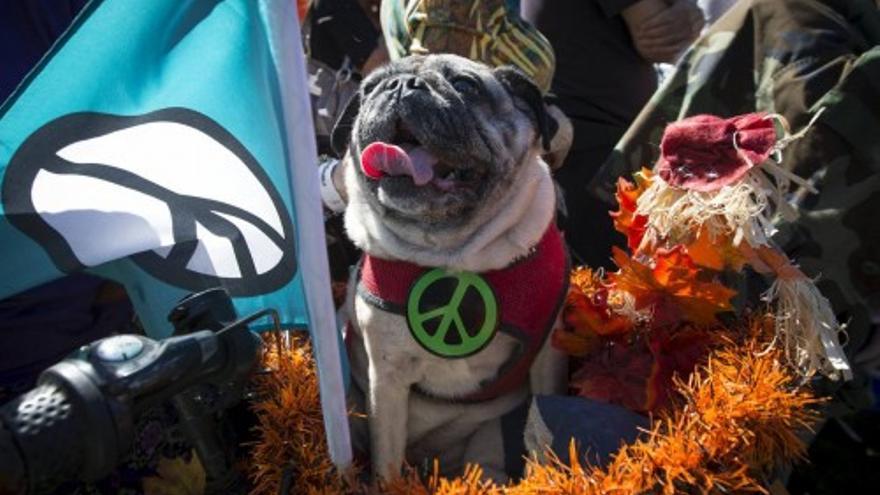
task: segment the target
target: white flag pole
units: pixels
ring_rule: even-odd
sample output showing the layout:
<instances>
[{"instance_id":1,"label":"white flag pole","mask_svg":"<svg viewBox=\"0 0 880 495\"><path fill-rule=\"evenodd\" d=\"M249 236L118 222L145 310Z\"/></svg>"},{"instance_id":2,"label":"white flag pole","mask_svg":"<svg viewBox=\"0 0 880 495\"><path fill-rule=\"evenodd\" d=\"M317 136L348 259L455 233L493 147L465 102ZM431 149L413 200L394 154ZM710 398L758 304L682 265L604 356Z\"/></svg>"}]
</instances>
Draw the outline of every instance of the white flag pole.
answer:
<instances>
[{"instance_id":1,"label":"white flag pole","mask_svg":"<svg viewBox=\"0 0 880 495\"><path fill-rule=\"evenodd\" d=\"M261 13L265 23L269 28L270 45L279 76L279 83L284 110L287 144L290 160L290 174L296 214L298 271L302 275L314 353L317 364L321 404L331 460L339 468L344 470L353 462L334 305L332 299L317 164L317 151L309 101L305 61L294 0L261 0Z\"/></svg>"}]
</instances>

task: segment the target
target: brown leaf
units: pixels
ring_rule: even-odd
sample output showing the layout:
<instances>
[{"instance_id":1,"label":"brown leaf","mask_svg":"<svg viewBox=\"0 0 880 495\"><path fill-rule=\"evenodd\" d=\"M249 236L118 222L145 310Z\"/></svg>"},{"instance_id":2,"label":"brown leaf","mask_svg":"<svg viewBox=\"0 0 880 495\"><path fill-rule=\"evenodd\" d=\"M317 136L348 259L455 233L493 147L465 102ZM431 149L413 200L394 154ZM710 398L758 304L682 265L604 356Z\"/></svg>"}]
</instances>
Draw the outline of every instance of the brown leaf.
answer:
<instances>
[{"instance_id":1,"label":"brown leaf","mask_svg":"<svg viewBox=\"0 0 880 495\"><path fill-rule=\"evenodd\" d=\"M157 476L143 478L142 483L144 495L202 495L205 490L205 473L198 457L193 450L190 455L190 460L186 461L181 457L160 459L157 466Z\"/></svg>"}]
</instances>

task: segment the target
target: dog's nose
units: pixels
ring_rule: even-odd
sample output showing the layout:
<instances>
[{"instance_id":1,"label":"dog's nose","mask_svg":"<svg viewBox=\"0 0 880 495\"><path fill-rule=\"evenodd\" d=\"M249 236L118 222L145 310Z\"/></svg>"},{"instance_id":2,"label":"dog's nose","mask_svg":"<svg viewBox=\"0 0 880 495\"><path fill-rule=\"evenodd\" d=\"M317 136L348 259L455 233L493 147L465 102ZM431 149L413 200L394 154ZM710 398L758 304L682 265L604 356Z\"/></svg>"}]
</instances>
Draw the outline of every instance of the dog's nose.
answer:
<instances>
[{"instance_id":1,"label":"dog's nose","mask_svg":"<svg viewBox=\"0 0 880 495\"><path fill-rule=\"evenodd\" d=\"M384 88L386 91L392 92L401 91L401 97L411 93L428 89L427 83L421 78L415 75L409 74L403 74L387 81Z\"/></svg>"}]
</instances>

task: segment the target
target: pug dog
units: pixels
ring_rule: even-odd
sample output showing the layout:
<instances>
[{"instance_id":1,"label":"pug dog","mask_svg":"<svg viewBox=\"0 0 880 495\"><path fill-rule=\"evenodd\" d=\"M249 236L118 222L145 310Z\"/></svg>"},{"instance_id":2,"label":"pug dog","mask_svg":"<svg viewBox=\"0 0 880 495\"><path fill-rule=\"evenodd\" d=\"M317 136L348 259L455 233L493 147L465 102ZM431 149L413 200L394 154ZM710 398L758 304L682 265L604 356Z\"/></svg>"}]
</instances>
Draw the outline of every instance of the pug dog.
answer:
<instances>
[{"instance_id":1,"label":"pug dog","mask_svg":"<svg viewBox=\"0 0 880 495\"><path fill-rule=\"evenodd\" d=\"M417 465L437 458L443 473L458 473L467 463L478 463L487 476L503 482L524 453L512 447L506 428L531 395L564 392L567 361L548 344L567 290L568 260L562 237L555 225L555 189L548 166L542 159L559 124L549 113L538 88L522 73L510 67L492 68L455 55L407 56L367 76L331 135L333 146L345 156L342 162L347 203L344 220L348 236L364 253L349 285L347 342L354 388L366 408L366 423L352 425L356 446L367 443L374 479L394 479L404 462Z\"/></svg>"}]
</instances>

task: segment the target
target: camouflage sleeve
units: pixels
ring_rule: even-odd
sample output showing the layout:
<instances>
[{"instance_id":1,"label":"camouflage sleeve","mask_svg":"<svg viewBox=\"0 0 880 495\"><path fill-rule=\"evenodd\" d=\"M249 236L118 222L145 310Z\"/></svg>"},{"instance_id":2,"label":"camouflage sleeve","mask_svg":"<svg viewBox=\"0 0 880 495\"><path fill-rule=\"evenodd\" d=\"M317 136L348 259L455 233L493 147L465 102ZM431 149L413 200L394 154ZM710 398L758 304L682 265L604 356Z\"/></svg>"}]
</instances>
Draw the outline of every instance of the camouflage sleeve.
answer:
<instances>
[{"instance_id":1,"label":"camouflage sleeve","mask_svg":"<svg viewBox=\"0 0 880 495\"><path fill-rule=\"evenodd\" d=\"M813 175L819 194L805 197L800 209L802 217L795 223L783 227L777 239L808 275L817 277L820 290L830 300L839 320L846 324L847 344L845 349L850 358L863 347L876 326L873 322L880 314L880 223L876 216L880 210L880 131L880 47L875 47L857 59L839 84L816 103L814 109L825 109L815 128L791 150L787 161L805 165L794 168L815 169ZM865 407L870 399L865 392L866 377L857 372L855 380L841 387L832 406L833 413Z\"/></svg>"},{"instance_id":2,"label":"camouflage sleeve","mask_svg":"<svg viewBox=\"0 0 880 495\"><path fill-rule=\"evenodd\" d=\"M822 120L841 136L854 149L864 156L867 166L876 171L880 169L880 141L877 136L880 129L880 47L875 46L857 59L844 80L825 95L815 107L827 107Z\"/></svg>"}]
</instances>

